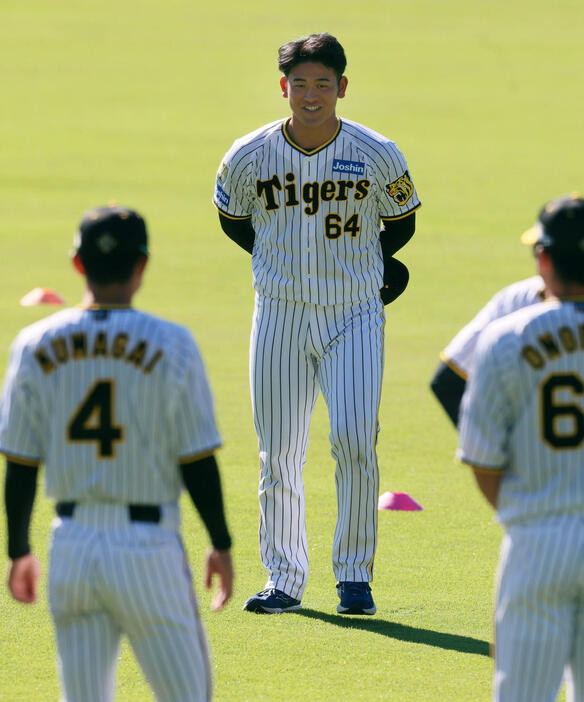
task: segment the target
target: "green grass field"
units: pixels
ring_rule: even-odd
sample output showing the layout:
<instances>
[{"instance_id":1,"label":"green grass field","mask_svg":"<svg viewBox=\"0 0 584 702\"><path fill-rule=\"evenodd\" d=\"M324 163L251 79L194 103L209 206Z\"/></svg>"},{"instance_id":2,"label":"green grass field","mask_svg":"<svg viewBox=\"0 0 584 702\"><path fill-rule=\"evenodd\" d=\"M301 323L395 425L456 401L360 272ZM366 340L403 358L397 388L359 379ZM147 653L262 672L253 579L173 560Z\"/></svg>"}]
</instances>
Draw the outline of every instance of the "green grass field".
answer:
<instances>
[{"instance_id":1,"label":"green grass field","mask_svg":"<svg viewBox=\"0 0 584 702\"><path fill-rule=\"evenodd\" d=\"M201 587L201 561L208 540L192 507L184 501L184 533L212 651L217 700L428 700L438 702L490 699L493 581L501 532L466 471L453 463L456 434L427 387L442 347L499 287L532 274L531 254L518 243L519 234L532 223L543 201L567 191L584 190L581 134L582 0L543 1L413 0L407 4L298 1L287 9L270 2L135 1L3 0L0 27L2 90L0 169L1 202L0 363L5 368L10 342L20 328L53 310L20 307L19 298L35 286L53 287L73 305L81 298L81 281L66 261L74 229L84 209L114 199L143 211L151 229L153 257L136 305L190 326L199 341L211 377L224 446L219 454L238 577L232 604L219 614L209 612L210 595ZM393 137L406 155L422 202L416 235L400 256L412 271L409 289L388 310L388 340L379 447L381 490L407 491L425 507L421 513L381 512L374 589L378 612L374 618L344 619L336 615L336 596L330 560L335 514L334 482L325 408L320 400L313 419L306 477L311 574L302 614L262 617L240 611L244 599L263 586L265 576L258 557L257 460L248 389L247 352L253 298L249 258L220 232L211 197L217 163L235 138L288 112L277 83L276 48L286 40L315 31L335 33L347 50L349 89L337 112ZM59 697L53 637L45 595L34 608L13 603L5 587L0 590L0 702L46 702ZM145 702L153 698L128 648L122 649L117 701ZM45 565L52 504L38 498L31 542Z\"/></svg>"}]
</instances>

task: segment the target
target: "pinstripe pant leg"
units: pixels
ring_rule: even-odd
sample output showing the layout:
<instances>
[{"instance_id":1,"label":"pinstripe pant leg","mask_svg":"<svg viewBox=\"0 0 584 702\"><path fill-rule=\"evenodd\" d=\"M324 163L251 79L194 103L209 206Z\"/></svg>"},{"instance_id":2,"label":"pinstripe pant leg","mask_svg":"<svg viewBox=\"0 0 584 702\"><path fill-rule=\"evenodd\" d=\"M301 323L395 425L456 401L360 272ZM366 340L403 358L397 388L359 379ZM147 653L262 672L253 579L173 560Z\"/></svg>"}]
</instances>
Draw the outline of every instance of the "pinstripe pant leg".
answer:
<instances>
[{"instance_id":1,"label":"pinstripe pant leg","mask_svg":"<svg viewBox=\"0 0 584 702\"><path fill-rule=\"evenodd\" d=\"M314 363L302 348L308 325L307 305L256 296L256 303L250 343L250 382L254 422L259 444L260 472L259 490L260 518L259 540L261 558L268 575L267 586L277 588L298 599L302 597L308 574L308 562L305 517L305 500L302 473L304 468L310 421L318 392Z\"/></svg>"},{"instance_id":2,"label":"pinstripe pant leg","mask_svg":"<svg viewBox=\"0 0 584 702\"><path fill-rule=\"evenodd\" d=\"M338 581L370 582L373 577L373 564L377 542L377 508L379 481L376 447L384 355L384 316L382 303L376 299L345 308L341 314L331 308L323 308L332 343L325 351L319 365L319 379L329 412L331 452L336 464L335 474L337 494L338 514L333 547L333 570Z\"/></svg>"},{"instance_id":3,"label":"pinstripe pant leg","mask_svg":"<svg viewBox=\"0 0 584 702\"><path fill-rule=\"evenodd\" d=\"M57 638L60 677L66 702L111 702L114 698L117 658L121 634L117 624L103 607L96 593L95 584L97 578L95 565L96 541L74 525L64 524L53 533L49 575L49 601Z\"/></svg>"},{"instance_id":4,"label":"pinstripe pant leg","mask_svg":"<svg viewBox=\"0 0 584 702\"><path fill-rule=\"evenodd\" d=\"M207 702L211 699L212 685L206 637L203 631L193 590L190 571L179 535L152 525L132 525L132 537L124 539L112 533L105 557L108 589L111 594L111 605L127 636L138 661L159 702Z\"/></svg>"},{"instance_id":5,"label":"pinstripe pant leg","mask_svg":"<svg viewBox=\"0 0 584 702\"><path fill-rule=\"evenodd\" d=\"M574 642L572 654L570 659L566 677L566 698L567 702L584 702L584 598L582 593L579 598L575 629Z\"/></svg>"},{"instance_id":6,"label":"pinstripe pant leg","mask_svg":"<svg viewBox=\"0 0 584 702\"><path fill-rule=\"evenodd\" d=\"M55 624L59 656L59 670L66 702L112 702L114 699L117 659L121 634L115 623L107 613L94 612L81 615L68 616L59 616L55 618Z\"/></svg>"},{"instance_id":7,"label":"pinstripe pant leg","mask_svg":"<svg viewBox=\"0 0 584 702\"><path fill-rule=\"evenodd\" d=\"M569 538L564 530L525 526L510 528L503 540L499 567L495 623L496 629L496 660L493 699L497 702L554 702L561 687L564 669L569 660L574 635L576 611L572 575L574 561Z\"/></svg>"},{"instance_id":8,"label":"pinstripe pant leg","mask_svg":"<svg viewBox=\"0 0 584 702\"><path fill-rule=\"evenodd\" d=\"M566 674L566 702L584 702L584 575L583 568L575 566L575 581L577 585L574 624L574 632L571 653ZM577 539L572 542L576 545L571 547L571 555L574 562L582 564L581 554L584 550L584 537L579 520L576 520Z\"/></svg>"}]
</instances>

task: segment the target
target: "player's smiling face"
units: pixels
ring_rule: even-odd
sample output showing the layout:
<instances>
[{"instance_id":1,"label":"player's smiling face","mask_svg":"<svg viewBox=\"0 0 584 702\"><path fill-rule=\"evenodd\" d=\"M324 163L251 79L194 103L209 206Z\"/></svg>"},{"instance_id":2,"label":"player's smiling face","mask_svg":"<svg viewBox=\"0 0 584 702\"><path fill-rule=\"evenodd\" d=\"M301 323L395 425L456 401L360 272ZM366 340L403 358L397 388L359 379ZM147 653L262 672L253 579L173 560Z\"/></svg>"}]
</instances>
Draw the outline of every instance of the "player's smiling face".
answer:
<instances>
[{"instance_id":1,"label":"player's smiling face","mask_svg":"<svg viewBox=\"0 0 584 702\"><path fill-rule=\"evenodd\" d=\"M292 114L290 126L293 133L300 137L299 132L309 130L325 140L334 134L337 124L336 111L335 113L337 99L344 97L347 85L347 79L344 75L338 82L336 74L332 68L327 67L321 63L307 62L300 64L293 68L287 77L282 77L280 83L284 97L288 98Z\"/></svg>"}]
</instances>

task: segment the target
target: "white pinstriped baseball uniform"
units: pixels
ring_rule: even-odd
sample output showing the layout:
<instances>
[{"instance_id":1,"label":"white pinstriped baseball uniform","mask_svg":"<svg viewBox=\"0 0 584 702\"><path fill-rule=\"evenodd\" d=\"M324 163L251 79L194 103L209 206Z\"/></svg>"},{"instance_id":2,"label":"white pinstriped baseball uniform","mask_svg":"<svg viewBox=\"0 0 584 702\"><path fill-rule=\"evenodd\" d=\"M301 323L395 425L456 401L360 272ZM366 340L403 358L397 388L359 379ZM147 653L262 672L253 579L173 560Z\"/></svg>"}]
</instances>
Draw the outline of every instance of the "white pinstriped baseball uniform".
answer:
<instances>
[{"instance_id":1,"label":"white pinstriped baseball uniform","mask_svg":"<svg viewBox=\"0 0 584 702\"><path fill-rule=\"evenodd\" d=\"M440 358L456 373L466 381L471 371L476 344L482 330L491 322L524 307L534 304L543 300L544 283L539 274L507 286L496 293L482 309L455 336L440 354Z\"/></svg>"},{"instance_id":2,"label":"white pinstriped baseball uniform","mask_svg":"<svg viewBox=\"0 0 584 702\"><path fill-rule=\"evenodd\" d=\"M487 471L503 471L497 502L497 515L505 530L499 567L496 615L496 665L493 698L498 701L533 702L554 700L560 687L565 665L571 678L570 692L575 700L584 700L584 569L581 555L584 543L584 302L550 301L520 310L490 325L479 338L474 369L463 399L458 456L462 461Z\"/></svg>"},{"instance_id":3,"label":"white pinstriped baseball uniform","mask_svg":"<svg viewBox=\"0 0 584 702\"><path fill-rule=\"evenodd\" d=\"M128 307L110 308L66 309L24 329L13 344L0 414L0 450L16 463L45 463L46 494L58 501L76 501L74 517L55 520L52 538L48 595L57 633L61 673L68 700L113 700L116 658L121 634L125 632L158 700L182 702L210 699L211 689L207 647L180 535L178 500L182 486L178 463L188 462L218 447L221 441L215 424L211 395L200 354L187 329ZM161 505L162 517L159 524L129 521L128 503Z\"/></svg>"},{"instance_id":4,"label":"white pinstriped baseball uniform","mask_svg":"<svg viewBox=\"0 0 584 702\"><path fill-rule=\"evenodd\" d=\"M294 143L287 132L287 120L277 120L235 141L219 168L213 201L222 214L233 219L250 219L255 233L252 264L256 300L250 347L250 370L252 402L260 456L260 555L269 575L267 585L300 600L308 575L303 472L311 416L319 389L323 391L330 415L332 454L336 462L338 516L333 549L333 570L338 581L370 582L376 545L378 477L376 446L384 353L384 310L378 293L383 284L383 264L379 235L381 219L400 219L420 206L404 157L393 142L363 126L342 118L332 139L310 152Z\"/></svg>"}]
</instances>

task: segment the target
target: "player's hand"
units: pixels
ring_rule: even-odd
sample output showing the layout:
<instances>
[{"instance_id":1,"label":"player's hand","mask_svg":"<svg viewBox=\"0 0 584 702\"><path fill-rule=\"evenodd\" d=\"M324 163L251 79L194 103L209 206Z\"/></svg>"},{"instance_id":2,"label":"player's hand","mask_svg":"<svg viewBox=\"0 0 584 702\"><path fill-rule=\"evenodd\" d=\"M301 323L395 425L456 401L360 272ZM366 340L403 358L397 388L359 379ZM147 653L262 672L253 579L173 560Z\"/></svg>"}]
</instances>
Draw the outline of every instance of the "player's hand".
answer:
<instances>
[{"instance_id":1,"label":"player's hand","mask_svg":"<svg viewBox=\"0 0 584 702\"><path fill-rule=\"evenodd\" d=\"M11 563L8 580L8 586L13 598L21 602L29 604L35 602L37 598L37 586L41 571L40 564L36 557L31 553L16 559Z\"/></svg>"},{"instance_id":2,"label":"player's hand","mask_svg":"<svg viewBox=\"0 0 584 702\"><path fill-rule=\"evenodd\" d=\"M210 589L212 585L212 579L215 574L219 576L219 587L211 605L211 609L215 611L222 609L232 596L234 573L230 550L222 551L216 549L212 549L207 553L206 566L205 585L206 589Z\"/></svg>"}]
</instances>

